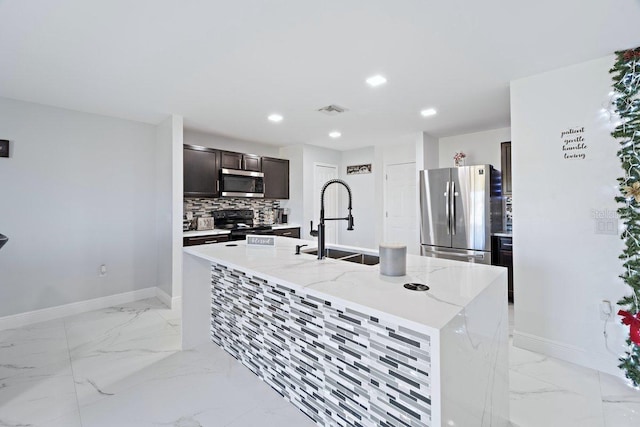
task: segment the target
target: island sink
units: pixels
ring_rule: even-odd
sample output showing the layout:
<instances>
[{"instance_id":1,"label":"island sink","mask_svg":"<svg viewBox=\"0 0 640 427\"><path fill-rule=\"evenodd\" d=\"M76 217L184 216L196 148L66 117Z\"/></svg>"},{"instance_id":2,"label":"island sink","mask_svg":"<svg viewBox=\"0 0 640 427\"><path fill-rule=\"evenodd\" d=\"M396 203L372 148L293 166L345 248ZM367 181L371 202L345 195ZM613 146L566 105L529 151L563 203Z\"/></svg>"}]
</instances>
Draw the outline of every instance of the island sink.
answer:
<instances>
[{"instance_id":1,"label":"island sink","mask_svg":"<svg viewBox=\"0 0 640 427\"><path fill-rule=\"evenodd\" d=\"M368 265L375 265L379 264L379 256L367 254L359 252L354 252L337 249L327 248L325 250L325 257L329 258L361 264ZM318 251L316 247L311 249L301 251L307 254L317 255Z\"/></svg>"}]
</instances>

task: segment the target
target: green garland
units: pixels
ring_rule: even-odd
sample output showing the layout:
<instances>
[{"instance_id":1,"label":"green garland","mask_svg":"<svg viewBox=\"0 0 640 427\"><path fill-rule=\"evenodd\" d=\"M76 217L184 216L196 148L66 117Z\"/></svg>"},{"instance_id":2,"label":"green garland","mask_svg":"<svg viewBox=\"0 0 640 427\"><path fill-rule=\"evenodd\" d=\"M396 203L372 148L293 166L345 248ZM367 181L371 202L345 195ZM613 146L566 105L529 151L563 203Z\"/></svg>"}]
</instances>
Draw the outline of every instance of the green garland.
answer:
<instances>
[{"instance_id":1,"label":"green garland","mask_svg":"<svg viewBox=\"0 0 640 427\"><path fill-rule=\"evenodd\" d=\"M621 147L618 152L624 173L624 177L618 178L620 194L615 200L622 205L617 211L624 222L625 230L621 237L626 245L619 258L623 260L624 272L620 276L631 289L631 294L623 297L617 304L624 308L618 314L623 315L623 322L631 327L629 336L626 341L629 347L624 356L619 359L621 363L618 365L635 387L640 387L640 344L637 340L638 325L640 320L640 150L640 120L640 48L616 52L617 60L610 71L613 75L613 101L620 120L612 133L613 137L619 141Z\"/></svg>"}]
</instances>

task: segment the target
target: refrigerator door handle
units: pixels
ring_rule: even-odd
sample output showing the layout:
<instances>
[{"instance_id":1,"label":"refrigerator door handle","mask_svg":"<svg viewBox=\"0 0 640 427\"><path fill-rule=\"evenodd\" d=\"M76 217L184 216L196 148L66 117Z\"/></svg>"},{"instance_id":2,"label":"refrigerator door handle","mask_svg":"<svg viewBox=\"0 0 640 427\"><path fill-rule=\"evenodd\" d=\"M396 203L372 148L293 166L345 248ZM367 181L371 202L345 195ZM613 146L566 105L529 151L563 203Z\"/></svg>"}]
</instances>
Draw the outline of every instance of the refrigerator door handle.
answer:
<instances>
[{"instance_id":1,"label":"refrigerator door handle","mask_svg":"<svg viewBox=\"0 0 640 427\"><path fill-rule=\"evenodd\" d=\"M450 200L451 206L450 210L451 214L451 234L454 235L456 234L456 221L455 200L455 194L456 196L455 187L455 181L451 181L451 193Z\"/></svg>"},{"instance_id":2,"label":"refrigerator door handle","mask_svg":"<svg viewBox=\"0 0 640 427\"><path fill-rule=\"evenodd\" d=\"M481 253L481 254L456 253L455 252L443 251L432 250L428 253L434 253L434 254L451 256L463 258L467 258L471 259L473 258L481 260L485 259L485 255Z\"/></svg>"},{"instance_id":3,"label":"refrigerator door handle","mask_svg":"<svg viewBox=\"0 0 640 427\"><path fill-rule=\"evenodd\" d=\"M450 208L449 196L450 192L450 183L451 182L447 181L444 195L445 199L445 213L447 224L447 235L451 234L451 228L450 230L451 225Z\"/></svg>"}]
</instances>

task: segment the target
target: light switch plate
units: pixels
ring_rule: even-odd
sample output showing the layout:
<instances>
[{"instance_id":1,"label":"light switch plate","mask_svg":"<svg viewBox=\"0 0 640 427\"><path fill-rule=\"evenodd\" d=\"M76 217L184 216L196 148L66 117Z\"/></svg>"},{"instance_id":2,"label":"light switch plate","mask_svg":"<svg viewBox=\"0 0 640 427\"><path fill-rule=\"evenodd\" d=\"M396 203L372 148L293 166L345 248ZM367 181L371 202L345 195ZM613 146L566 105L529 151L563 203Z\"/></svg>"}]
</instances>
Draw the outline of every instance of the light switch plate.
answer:
<instances>
[{"instance_id":1,"label":"light switch plate","mask_svg":"<svg viewBox=\"0 0 640 427\"><path fill-rule=\"evenodd\" d=\"M0 157L9 157L9 140L0 140Z\"/></svg>"}]
</instances>

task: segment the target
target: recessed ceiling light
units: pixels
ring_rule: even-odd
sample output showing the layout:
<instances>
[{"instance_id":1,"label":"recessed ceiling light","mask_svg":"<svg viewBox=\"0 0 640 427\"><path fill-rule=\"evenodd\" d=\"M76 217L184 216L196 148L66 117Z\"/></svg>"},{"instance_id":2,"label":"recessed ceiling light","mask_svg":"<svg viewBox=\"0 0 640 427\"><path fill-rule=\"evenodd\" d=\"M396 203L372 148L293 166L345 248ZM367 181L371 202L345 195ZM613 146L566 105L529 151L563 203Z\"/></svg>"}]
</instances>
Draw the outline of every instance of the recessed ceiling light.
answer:
<instances>
[{"instance_id":1,"label":"recessed ceiling light","mask_svg":"<svg viewBox=\"0 0 640 427\"><path fill-rule=\"evenodd\" d=\"M374 75L376 76L369 77L366 81L370 86L375 87L379 86L387 82L386 78L381 75Z\"/></svg>"},{"instance_id":2,"label":"recessed ceiling light","mask_svg":"<svg viewBox=\"0 0 640 427\"><path fill-rule=\"evenodd\" d=\"M272 114L268 116L268 120L274 122L279 122L283 120L283 116L282 116L278 114Z\"/></svg>"},{"instance_id":3,"label":"recessed ceiling light","mask_svg":"<svg viewBox=\"0 0 640 427\"><path fill-rule=\"evenodd\" d=\"M427 117L432 116L437 114L437 111L433 108L429 108L421 111L420 113L423 117Z\"/></svg>"},{"instance_id":4,"label":"recessed ceiling light","mask_svg":"<svg viewBox=\"0 0 640 427\"><path fill-rule=\"evenodd\" d=\"M341 132L337 131L333 131L329 133L329 135L330 137L336 139L334 138L339 138L341 136Z\"/></svg>"}]
</instances>

